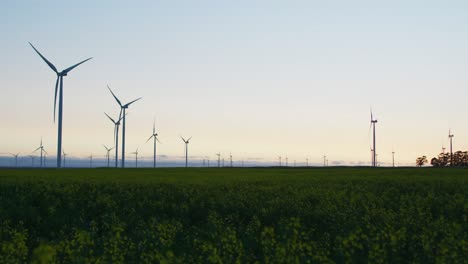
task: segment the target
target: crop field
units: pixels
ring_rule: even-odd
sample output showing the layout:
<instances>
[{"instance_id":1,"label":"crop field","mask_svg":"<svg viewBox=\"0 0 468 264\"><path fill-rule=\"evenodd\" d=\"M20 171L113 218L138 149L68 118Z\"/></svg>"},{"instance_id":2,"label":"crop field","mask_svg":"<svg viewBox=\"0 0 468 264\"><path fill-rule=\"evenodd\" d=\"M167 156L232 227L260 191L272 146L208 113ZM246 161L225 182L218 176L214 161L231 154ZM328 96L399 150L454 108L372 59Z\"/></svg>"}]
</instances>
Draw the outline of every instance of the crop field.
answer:
<instances>
[{"instance_id":1,"label":"crop field","mask_svg":"<svg viewBox=\"0 0 468 264\"><path fill-rule=\"evenodd\" d=\"M261 263L465 263L468 255L468 169L431 168L173 168L163 169L90 169L0 170L0 263Z\"/></svg>"}]
</instances>

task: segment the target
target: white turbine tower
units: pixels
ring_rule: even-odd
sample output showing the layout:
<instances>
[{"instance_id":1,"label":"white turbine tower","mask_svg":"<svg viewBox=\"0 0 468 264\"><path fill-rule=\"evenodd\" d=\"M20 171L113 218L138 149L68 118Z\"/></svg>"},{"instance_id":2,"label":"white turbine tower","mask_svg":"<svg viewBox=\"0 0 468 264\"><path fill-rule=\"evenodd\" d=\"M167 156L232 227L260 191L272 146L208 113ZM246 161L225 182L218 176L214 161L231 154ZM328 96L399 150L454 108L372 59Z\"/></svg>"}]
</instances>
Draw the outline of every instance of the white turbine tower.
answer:
<instances>
[{"instance_id":1,"label":"white turbine tower","mask_svg":"<svg viewBox=\"0 0 468 264\"><path fill-rule=\"evenodd\" d=\"M181 136L181 138L185 144L185 166L187 169L188 165L188 146L189 142L192 137L191 137L186 140Z\"/></svg>"},{"instance_id":2,"label":"white turbine tower","mask_svg":"<svg viewBox=\"0 0 468 264\"><path fill-rule=\"evenodd\" d=\"M120 118L116 121L110 117L106 112L105 114L110 120L114 125L114 131L115 149L115 166L117 169L118 165L118 138L120 122L121 121L123 117L118 117Z\"/></svg>"},{"instance_id":3,"label":"white turbine tower","mask_svg":"<svg viewBox=\"0 0 468 264\"><path fill-rule=\"evenodd\" d=\"M62 125L63 103L63 77L66 76L72 70L81 64L93 58L92 57L78 63L59 72L55 66L50 62L30 43L29 43L36 52L46 63L57 75L56 85L55 86L54 109L54 123L55 121L55 115L57 99L57 92L58 94L58 102L59 106L58 113L58 133L57 154L57 167L60 168L61 166L62 142ZM60 83L60 88L58 87Z\"/></svg>"},{"instance_id":4,"label":"white turbine tower","mask_svg":"<svg viewBox=\"0 0 468 264\"><path fill-rule=\"evenodd\" d=\"M146 142L146 143L151 139L153 138L153 168L156 168L156 142L157 142L161 143L157 137L158 137L158 135L155 130L155 122L154 120L153 127L153 131L151 136L150 136Z\"/></svg>"},{"instance_id":5,"label":"white turbine tower","mask_svg":"<svg viewBox=\"0 0 468 264\"><path fill-rule=\"evenodd\" d=\"M106 149L107 166L108 167L110 167L110 152L113 148L114 147L110 148L109 148L105 145L102 146Z\"/></svg>"},{"instance_id":6,"label":"white turbine tower","mask_svg":"<svg viewBox=\"0 0 468 264\"><path fill-rule=\"evenodd\" d=\"M121 109L121 111L119 115L119 120L121 116L123 116L123 120L122 137L122 168L126 167L125 166L125 142L126 114L126 109L133 103L143 98L141 97L136 99L126 104L122 105L121 101L117 98L110 88L111 87L107 86L112 95L115 99L119 105Z\"/></svg>"},{"instance_id":7,"label":"white turbine tower","mask_svg":"<svg viewBox=\"0 0 468 264\"><path fill-rule=\"evenodd\" d=\"M372 108L370 113L371 115L370 126L372 126L373 130L373 145L372 149L373 153L372 160L372 167L376 167L377 166L376 151L376 133L375 126L378 121L376 120L378 119L373 119L373 117Z\"/></svg>"}]
</instances>

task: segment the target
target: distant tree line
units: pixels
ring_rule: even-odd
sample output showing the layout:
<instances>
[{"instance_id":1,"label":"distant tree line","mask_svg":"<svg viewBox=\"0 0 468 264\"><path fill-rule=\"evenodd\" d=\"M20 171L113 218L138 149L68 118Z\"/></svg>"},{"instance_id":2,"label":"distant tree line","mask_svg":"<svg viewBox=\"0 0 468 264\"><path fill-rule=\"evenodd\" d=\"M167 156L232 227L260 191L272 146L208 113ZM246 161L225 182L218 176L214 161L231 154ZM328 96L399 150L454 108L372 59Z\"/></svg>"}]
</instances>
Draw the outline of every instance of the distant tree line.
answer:
<instances>
[{"instance_id":1,"label":"distant tree line","mask_svg":"<svg viewBox=\"0 0 468 264\"><path fill-rule=\"evenodd\" d=\"M451 154L449 153L440 153L437 157L433 157L431 160L430 164L435 167L449 167L453 166L458 167L464 167L468 166L468 151L457 151L453 153L453 159L451 158Z\"/></svg>"}]
</instances>

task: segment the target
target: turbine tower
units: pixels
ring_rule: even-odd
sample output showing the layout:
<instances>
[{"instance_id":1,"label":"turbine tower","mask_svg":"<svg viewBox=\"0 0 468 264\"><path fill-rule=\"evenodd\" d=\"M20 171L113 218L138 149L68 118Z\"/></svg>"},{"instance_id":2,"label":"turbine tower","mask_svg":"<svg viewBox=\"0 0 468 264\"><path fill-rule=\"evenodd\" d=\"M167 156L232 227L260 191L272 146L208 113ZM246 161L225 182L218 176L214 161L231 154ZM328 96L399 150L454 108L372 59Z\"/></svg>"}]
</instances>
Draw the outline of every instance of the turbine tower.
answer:
<instances>
[{"instance_id":1,"label":"turbine tower","mask_svg":"<svg viewBox=\"0 0 468 264\"><path fill-rule=\"evenodd\" d=\"M89 156L90 160L90 168L92 168L92 163L93 165L92 161L93 163L93 155L92 154Z\"/></svg>"},{"instance_id":2,"label":"turbine tower","mask_svg":"<svg viewBox=\"0 0 468 264\"><path fill-rule=\"evenodd\" d=\"M453 150L452 146L453 148L452 142L454 135L452 134L450 128L449 130L449 135L448 135L450 142L450 163L452 167L453 165Z\"/></svg>"},{"instance_id":3,"label":"turbine tower","mask_svg":"<svg viewBox=\"0 0 468 264\"><path fill-rule=\"evenodd\" d=\"M373 130L373 147L372 166L375 167L377 166L376 153L376 135L375 124L378 122L377 119L373 119L373 115L372 110L371 108L371 121L370 125L372 126Z\"/></svg>"},{"instance_id":4,"label":"turbine tower","mask_svg":"<svg viewBox=\"0 0 468 264\"><path fill-rule=\"evenodd\" d=\"M115 149L115 166L117 169L118 165L118 138L120 122L121 121L123 117L118 117L120 118L116 121L110 117L106 112L105 114L110 120L114 125L114 131Z\"/></svg>"},{"instance_id":5,"label":"turbine tower","mask_svg":"<svg viewBox=\"0 0 468 264\"><path fill-rule=\"evenodd\" d=\"M187 169L188 165L188 146L189 142L192 137L191 137L186 140L181 136L181 138L185 144L185 166Z\"/></svg>"},{"instance_id":6,"label":"turbine tower","mask_svg":"<svg viewBox=\"0 0 468 264\"><path fill-rule=\"evenodd\" d=\"M12 155L14 157L15 161L15 167L18 167L18 157L20 153L15 154L11 153L9 154Z\"/></svg>"},{"instance_id":7,"label":"turbine tower","mask_svg":"<svg viewBox=\"0 0 468 264\"><path fill-rule=\"evenodd\" d=\"M125 166L125 138L126 118L126 109L133 103L143 98L141 97L136 99L126 104L122 105L121 101L117 98L110 88L111 87L107 86L112 95L115 99L119 105L121 109L121 111L119 115L119 120L121 116L123 116L123 120L122 139L122 163L121 165L123 169Z\"/></svg>"},{"instance_id":8,"label":"turbine tower","mask_svg":"<svg viewBox=\"0 0 468 264\"><path fill-rule=\"evenodd\" d=\"M40 145L37 149L34 150L35 153L38 150L40 150L40 167L43 167L43 153L47 153L44 148L43 143L42 145L42 140L41 138Z\"/></svg>"},{"instance_id":9,"label":"turbine tower","mask_svg":"<svg viewBox=\"0 0 468 264\"><path fill-rule=\"evenodd\" d=\"M215 154L219 157L218 158L217 164L219 168L220 166L221 162L220 164L221 161L220 156L221 158L221 154L219 153Z\"/></svg>"},{"instance_id":10,"label":"turbine tower","mask_svg":"<svg viewBox=\"0 0 468 264\"><path fill-rule=\"evenodd\" d=\"M136 151L131 153L132 154L136 155L135 156L136 168L138 168L138 151L139 147L137 147Z\"/></svg>"},{"instance_id":11,"label":"turbine tower","mask_svg":"<svg viewBox=\"0 0 468 264\"><path fill-rule=\"evenodd\" d=\"M66 157L68 154L63 151L65 150L62 150L63 158L63 167L67 166L66 165Z\"/></svg>"},{"instance_id":12,"label":"turbine tower","mask_svg":"<svg viewBox=\"0 0 468 264\"><path fill-rule=\"evenodd\" d=\"M55 121L55 117L57 98L58 93L58 105L59 103L58 110L58 133L57 154L57 167L60 168L61 166L62 142L62 125L63 103L63 77L66 76L72 70L81 64L93 58L92 57L78 63L59 72L56 67L43 56L29 41L29 43L36 52L45 62L57 75L55 87L54 108L54 123ZM60 89L59 87L60 84Z\"/></svg>"},{"instance_id":13,"label":"turbine tower","mask_svg":"<svg viewBox=\"0 0 468 264\"><path fill-rule=\"evenodd\" d=\"M279 167L283 166L282 165L282 163L281 158L283 157L279 156L278 155L279 161Z\"/></svg>"},{"instance_id":14,"label":"turbine tower","mask_svg":"<svg viewBox=\"0 0 468 264\"><path fill-rule=\"evenodd\" d=\"M153 145L154 149L153 158L153 168L156 168L156 141L160 143L161 143L157 137L158 135L155 130L155 122L154 120L153 127L153 132L151 136L150 136L146 142L147 143L152 137L153 139Z\"/></svg>"},{"instance_id":15,"label":"turbine tower","mask_svg":"<svg viewBox=\"0 0 468 264\"><path fill-rule=\"evenodd\" d=\"M233 167L232 154L231 152L230 155L230 167Z\"/></svg>"},{"instance_id":16,"label":"turbine tower","mask_svg":"<svg viewBox=\"0 0 468 264\"><path fill-rule=\"evenodd\" d=\"M107 165L107 167L110 167L110 151L114 148L109 148L105 145L102 146L106 149L107 153L106 151Z\"/></svg>"}]
</instances>

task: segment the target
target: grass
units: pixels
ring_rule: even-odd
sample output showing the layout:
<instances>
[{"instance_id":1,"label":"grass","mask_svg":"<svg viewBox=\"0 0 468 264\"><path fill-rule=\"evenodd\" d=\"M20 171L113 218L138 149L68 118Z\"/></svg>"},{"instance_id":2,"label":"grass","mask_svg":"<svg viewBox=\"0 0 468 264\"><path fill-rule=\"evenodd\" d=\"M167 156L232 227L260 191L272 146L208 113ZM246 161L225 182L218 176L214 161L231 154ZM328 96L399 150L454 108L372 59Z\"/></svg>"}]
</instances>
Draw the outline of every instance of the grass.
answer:
<instances>
[{"instance_id":1,"label":"grass","mask_svg":"<svg viewBox=\"0 0 468 264\"><path fill-rule=\"evenodd\" d=\"M118 263L139 262L206 263L259 262L266 263L317 262L425 262L463 262L468 252L467 229L468 197L467 170L460 168L329 168L189 168L139 169L57 169L0 170L0 263L48 260L57 263L109 262Z\"/></svg>"}]
</instances>

